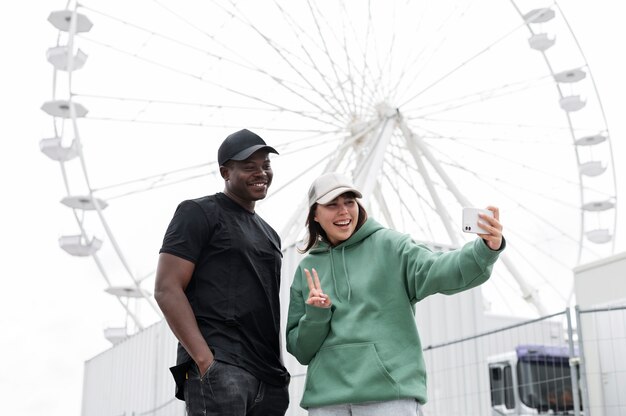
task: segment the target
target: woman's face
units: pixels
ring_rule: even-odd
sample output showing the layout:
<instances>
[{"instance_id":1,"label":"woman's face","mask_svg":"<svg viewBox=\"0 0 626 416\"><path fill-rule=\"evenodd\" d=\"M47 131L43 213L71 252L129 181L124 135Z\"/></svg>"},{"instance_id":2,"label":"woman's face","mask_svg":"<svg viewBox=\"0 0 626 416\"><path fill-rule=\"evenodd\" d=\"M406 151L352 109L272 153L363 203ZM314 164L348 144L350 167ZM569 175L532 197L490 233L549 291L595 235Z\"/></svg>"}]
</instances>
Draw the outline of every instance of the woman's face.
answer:
<instances>
[{"instance_id":1,"label":"woman's face","mask_svg":"<svg viewBox=\"0 0 626 416\"><path fill-rule=\"evenodd\" d=\"M359 212L358 205L355 198L349 193L341 195L326 205L317 204L314 220L319 223L322 228L325 232L331 244L336 245L348 239L354 232L357 225Z\"/></svg>"}]
</instances>

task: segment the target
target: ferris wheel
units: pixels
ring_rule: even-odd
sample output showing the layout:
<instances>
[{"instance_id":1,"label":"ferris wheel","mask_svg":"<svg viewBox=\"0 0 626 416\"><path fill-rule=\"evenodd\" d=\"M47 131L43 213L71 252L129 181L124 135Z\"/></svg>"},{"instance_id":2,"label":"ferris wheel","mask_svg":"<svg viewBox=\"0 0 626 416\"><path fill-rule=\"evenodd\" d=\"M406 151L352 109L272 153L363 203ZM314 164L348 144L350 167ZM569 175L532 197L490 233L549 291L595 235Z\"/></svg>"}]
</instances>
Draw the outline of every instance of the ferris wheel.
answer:
<instances>
[{"instance_id":1,"label":"ferris wheel","mask_svg":"<svg viewBox=\"0 0 626 416\"><path fill-rule=\"evenodd\" d=\"M609 131L589 67L572 30L556 2L546 1L340 1L134 1L82 1L50 13L49 21L60 33L46 55L53 66L53 95L42 107L52 118L52 137L41 140L41 151L59 164L67 195L61 197L79 228L60 238L59 245L71 255L92 257L111 294L136 330L161 317L151 294L158 250L166 227L179 201L222 190L215 154L224 136L242 128L254 130L281 153L272 159L275 175L269 196L257 205L260 214L280 232L284 246L296 244L302 236L308 185L321 172L335 170L351 175L364 192L368 212L383 223L439 250L454 248L475 237L461 232L461 209L465 206L499 206L508 248L483 290L488 308L501 313L546 313L562 309L572 302L574 265L613 253L617 196ZM127 336L128 323L109 332L111 341Z\"/></svg>"}]
</instances>

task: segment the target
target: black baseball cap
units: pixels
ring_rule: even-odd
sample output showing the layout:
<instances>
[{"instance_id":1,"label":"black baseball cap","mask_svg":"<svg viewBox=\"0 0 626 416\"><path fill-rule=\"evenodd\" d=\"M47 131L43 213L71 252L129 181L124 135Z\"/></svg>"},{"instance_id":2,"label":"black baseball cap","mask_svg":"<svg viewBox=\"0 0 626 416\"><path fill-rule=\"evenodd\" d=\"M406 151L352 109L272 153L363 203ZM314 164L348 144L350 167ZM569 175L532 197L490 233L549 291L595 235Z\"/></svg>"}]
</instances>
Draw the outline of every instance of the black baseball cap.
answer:
<instances>
[{"instance_id":1,"label":"black baseball cap","mask_svg":"<svg viewBox=\"0 0 626 416\"><path fill-rule=\"evenodd\" d=\"M272 147L266 144L266 142L258 135L246 129L243 129L228 135L218 149L218 162L220 166L230 160L244 160L251 156L255 152L261 149L266 149L268 152L278 154L278 152Z\"/></svg>"}]
</instances>

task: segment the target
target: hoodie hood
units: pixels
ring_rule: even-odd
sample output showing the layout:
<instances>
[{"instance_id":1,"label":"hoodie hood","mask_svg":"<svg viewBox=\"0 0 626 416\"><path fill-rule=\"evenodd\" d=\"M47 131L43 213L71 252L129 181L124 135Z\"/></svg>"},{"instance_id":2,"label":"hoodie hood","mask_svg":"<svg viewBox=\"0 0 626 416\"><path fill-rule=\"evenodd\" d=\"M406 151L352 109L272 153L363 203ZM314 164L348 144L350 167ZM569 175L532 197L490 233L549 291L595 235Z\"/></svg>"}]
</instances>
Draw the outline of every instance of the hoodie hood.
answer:
<instances>
[{"instance_id":1,"label":"hoodie hood","mask_svg":"<svg viewBox=\"0 0 626 416\"><path fill-rule=\"evenodd\" d=\"M334 247L331 247L326 241L321 241L314 247L310 251L311 254L324 253L330 250L343 250L360 243L374 233L385 228L380 224L369 217L364 224L351 236L346 240Z\"/></svg>"}]
</instances>

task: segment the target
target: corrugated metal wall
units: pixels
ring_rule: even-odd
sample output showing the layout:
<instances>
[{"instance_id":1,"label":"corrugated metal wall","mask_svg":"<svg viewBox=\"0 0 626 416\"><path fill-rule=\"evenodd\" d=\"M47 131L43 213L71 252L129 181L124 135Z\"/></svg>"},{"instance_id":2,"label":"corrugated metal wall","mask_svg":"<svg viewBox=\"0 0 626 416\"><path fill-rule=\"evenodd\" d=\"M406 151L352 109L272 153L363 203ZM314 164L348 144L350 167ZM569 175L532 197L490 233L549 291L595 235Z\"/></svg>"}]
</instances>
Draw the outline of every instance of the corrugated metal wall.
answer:
<instances>
[{"instance_id":1,"label":"corrugated metal wall","mask_svg":"<svg viewBox=\"0 0 626 416\"><path fill-rule=\"evenodd\" d=\"M82 411L82 416L105 416L138 415L179 416L184 415L184 403L174 398L174 383L168 368L175 363L176 351L176 340L165 322L162 321L151 326L95 357L85 363Z\"/></svg>"}]
</instances>

